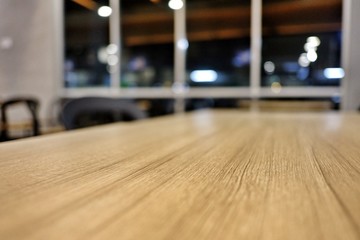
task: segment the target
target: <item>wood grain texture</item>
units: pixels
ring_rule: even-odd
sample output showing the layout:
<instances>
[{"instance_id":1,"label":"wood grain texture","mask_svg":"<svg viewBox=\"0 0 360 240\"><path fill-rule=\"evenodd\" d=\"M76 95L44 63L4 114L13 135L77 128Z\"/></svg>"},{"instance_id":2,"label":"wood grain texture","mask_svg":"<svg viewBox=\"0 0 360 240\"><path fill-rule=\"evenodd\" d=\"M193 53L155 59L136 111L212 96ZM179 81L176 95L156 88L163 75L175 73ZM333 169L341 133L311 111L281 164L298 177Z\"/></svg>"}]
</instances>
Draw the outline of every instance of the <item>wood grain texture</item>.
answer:
<instances>
[{"instance_id":1,"label":"wood grain texture","mask_svg":"<svg viewBox=\"0 0 360 240\"><path fill-rule=\"evenodd\" d=\"M220 111L205 111L184 115L167 117L133 123L121 123L0 144L0 239L264 239L268 240L291 239L327 239L360 239L360 118L359 114L283 113L266 113L258 114L224 110Z\"/></svg>"}]
</instances>

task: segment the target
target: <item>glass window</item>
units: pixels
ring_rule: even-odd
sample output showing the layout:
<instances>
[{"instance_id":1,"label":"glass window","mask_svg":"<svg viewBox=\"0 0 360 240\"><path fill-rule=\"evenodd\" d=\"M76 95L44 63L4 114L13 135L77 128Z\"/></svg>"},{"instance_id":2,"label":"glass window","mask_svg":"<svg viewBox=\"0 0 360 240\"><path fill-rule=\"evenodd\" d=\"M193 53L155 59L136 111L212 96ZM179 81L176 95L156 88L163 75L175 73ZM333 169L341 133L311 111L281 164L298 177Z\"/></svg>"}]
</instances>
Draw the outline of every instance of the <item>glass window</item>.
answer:
<instances>
[{"instance_id":1,"label":"glass window","mask_svg":"<svg viewBox=\"0 0 360 240\"><path fill-rule=\"evenodd\" d=\"M106 49L109 44L109 19L106 15L107 8L99 9L103 6L109 6L109 0L95 1L89 1L87 5L85 1L74 1L64 0L65 8L65 50L64 75L66 88L83 87L106 87L110 85L110 77L107 66L108 62L107 53ZM104 16L99 16L104 14Z\"/></svg>"},{"instance_id":2,"label":"glass window","mask_svg":"<svg viewBox=\"0 0 360 240\"><path fill-rule=\"evenodd\" d=\"M263 1L263 34L262 57L262 86L339 86L343 73L340 67L341 37L341 14L342 0L336 0L329 1L325 0L303 1L275 0Z\"/></svg>"},{"instance_id":3,"label":"glass window","mask_svg":"<svg viewBox=\"0 0 360 240\"><path fill-rule=\"evenodd\" d=\"M187 82L190 86L197 87L203 87L242 86L249 86L250 45L250 0L245 1L231 0L217 1L219 0L201 0L197 1L187 1L187 35L189 43L186 66L187 72Z\"/></svg>"},{"instance_id":4,"label":"glass window","mask_svg":"<svg viewBox=\"0 0 360 240\"><path fill-rule=\"evenodd\" d=\"M167 1L153 0L121 0L122 44L123 44L121 75L121 87L170 87L173 82L174 48L173 44L174 40L174 22L173 11L167 6Z\"/></svg>"}]
</instances>

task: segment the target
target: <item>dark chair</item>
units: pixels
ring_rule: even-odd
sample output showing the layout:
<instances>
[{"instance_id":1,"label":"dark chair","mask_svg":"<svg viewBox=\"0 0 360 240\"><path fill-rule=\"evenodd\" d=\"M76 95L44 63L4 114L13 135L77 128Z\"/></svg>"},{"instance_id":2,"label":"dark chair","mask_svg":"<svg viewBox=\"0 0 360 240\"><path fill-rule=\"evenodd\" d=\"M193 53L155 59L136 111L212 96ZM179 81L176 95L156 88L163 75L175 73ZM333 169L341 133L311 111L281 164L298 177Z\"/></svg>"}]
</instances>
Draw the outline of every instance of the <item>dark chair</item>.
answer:
<instances>
[{"instance_id":1,"label":"dark chair","mask_svg":"<svg viewBox=\"0 0 360 240\"><path fill-rule=\"evenodd\" d=\"M8 125L9 127L7 112L8 108L16 104L25 104L25 105L28 109L31 115L32 121L32 132L30 136L35 136L40 135L40 129L38 117L38 110L39 104L38 100L37 100L33 98L24 98L20 97L18 98L14 98L7 100L1 104L1 126L0 141L7 141L16 139L18 138L12 138L9 134L9 130ZM22 136L25 137L29 137L27 136Z\"/></svg>"},{"instance_id":2,"label":"dark chair","mask_svg":"<svg viewBox=\"0 0 360 240\"><path fill-rule=\"evenodd\" d=\"M141 119L146 118L146 114L137 107L133 102L117 99L101 97L85 97L71 100L65 104L62 110L61 115L62 120L65 127L68 130L92 126L109 123L120 121L129 121Z\"/></svg>"}]
</instances>

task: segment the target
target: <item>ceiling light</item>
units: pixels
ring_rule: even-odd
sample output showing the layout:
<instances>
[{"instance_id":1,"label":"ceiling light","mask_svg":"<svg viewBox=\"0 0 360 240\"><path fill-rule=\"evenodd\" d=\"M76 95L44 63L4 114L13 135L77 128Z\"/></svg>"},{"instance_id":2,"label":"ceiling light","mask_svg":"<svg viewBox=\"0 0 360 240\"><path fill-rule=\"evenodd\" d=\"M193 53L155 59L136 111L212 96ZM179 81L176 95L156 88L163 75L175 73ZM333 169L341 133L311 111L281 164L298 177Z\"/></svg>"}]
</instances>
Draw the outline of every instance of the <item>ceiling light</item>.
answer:
<instances>
[{"instance_id":1,"label":"ceiling light","mask_svg":"<svg viewBox=\"0 0 360 240\"><path fill-rule=\"evenodd\" d=\"M168 4L169 7L174 10L178 10L182 8L184 4L182 0L170 0Z\"/></svg>"},{"instance_id":2,"label":"ceiling light","mask_svg":"<svg viewBox=\"0 0 360 240\"><path fill-rule=\"evenodd\" d=\"M102 17L109 17L112 13L112 9L108 6L103 6L99 8L98 11L98 15Z\"/></svg>"}]
</instances>

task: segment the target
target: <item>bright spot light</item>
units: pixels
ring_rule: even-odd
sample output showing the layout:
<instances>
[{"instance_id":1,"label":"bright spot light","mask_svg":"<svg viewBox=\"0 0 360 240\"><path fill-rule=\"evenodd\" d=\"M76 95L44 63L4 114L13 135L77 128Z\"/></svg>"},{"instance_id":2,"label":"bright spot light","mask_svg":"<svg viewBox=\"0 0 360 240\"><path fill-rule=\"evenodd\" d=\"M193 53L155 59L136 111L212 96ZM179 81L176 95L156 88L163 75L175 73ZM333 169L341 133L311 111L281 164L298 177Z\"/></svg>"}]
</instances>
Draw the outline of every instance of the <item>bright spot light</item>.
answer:
<instances>
[{"instance_id":1,"label":"bright spot light","mask_svg":"<svg viewBox=\"0 0 360 240\"><path fill-rule=\"evenodd\" d=\"M112 13L112 9L110 7L106 6L103 6L99 8L98 11L98 15L102 17L109 17Z\"/></svg>"},{"instance_id":2,"label":"bright spot light","mask_svg":"<svg viewBox=\"0 0 360 240\"><path fill-rule=\"evenodd\" d=\"M307 59L311 62L315 62L317 60L318 56L315 50L310 50L306 55Z\"/></svg>"},{"instance_id":3,"label":"bright spot light","mask_svg":"<svg viewBox=\"0 0 360 240\"><path fill-rule=\"evenodd\" d=\"M275 64L273 62L269 61L268 61L264 63L264 70L268 73L270 74L274 72L275 70Z\"/></svg>"},{"instance_id":4,"label":"bright spot light","mask_svg":"<svg viewBox=\"0 0 360 240\"><path fill-rule=\"evenodd\" d=\"M314 50L312 51L315 51L317 50L317 46L314 45L310 43L306 43L304 46L304 49L306 52Z\"/></svg>"},{"instance_id":5,"label":"bright spot light","mask_svg":"<svg viewBox=\"0 0 360 240\"><path fill-rule=\"evenodd\" d=\"M116 54L118 50L118 48L116 44L109 44L106 49L107 53L107 54L111 55L109 54Z\"/></svg>"},{"instance_id":6,"label":"bright spot light","mask_svg":"<svg viewBox=\"0 0 360 240\"><path fill-rule=\"evenodd\" d=\"M108 55L105 47L100 47L102 48L99 48L97 53L97 57L100 63L106 64L107 62Z\"/></svg>"},{"instance_id":7,"label":"bright spot light","mask_svg":"<svg viewBox=\"0 0 360 240\"><path fill-rule=\"evenodd\" d=\"M319 38L315 36L312 36L307 38L307 43L309 43L309 45L313 47L317 47L319 46L321 42Z\"/></svg>"},{"instance_id":8,"label":"bright spot light","mask_svg":"<svg viewBox=\"0 0 360 240\"><path fill-rule=\"evenodd\" d=\"M108 65L113 66L117 64L118 62L118 57L115 55L110 55L109 57L108 55L107 61Z\"/></svg>"},{"instance_id":9,"label":"bright spot light","mask_svg":"<svg viewBox=\"0 0 360 240\"><path fill-rule=\"evenodd\" d=\"M169 7L174 10L178 10L182 8L184 4L182 0L170 0L168 4Z\"/></svg>"},{"instance_id":10,"label":"bright spot light","mask_svg":"<svg viewBox=\"0 0 360 240\"><path fill-rule=\"evenodd\" d=\"M341 68L326 68L324 71L324 76L328 79L339 79L344 77L345 75L345 73L343 69Z\"/></svg>"},{"instance_id":11,"label":"bright spot light","mask_svg":"<svg viewBox=\"0 0 360 240\"><path fill-rule=\"evenodd\" d=\"M189 44L187 40L185 39L181 39L177 41L177 47L182 50L186 50L188 48Z\"/></svg>"},{"instance_id":12,"label":"bright spot light","mask_svg":"<svg viewBox=\"0 0 360 240\"><path fill-rule=\"evenodd\" d=\"M307 57L307 54L306 53L302 53L299 58L298 62L301 67L307 67L309 66L310 62Z\"/></svg>"},{"instance_id":13,"label":"bright spot light","mask_svg":"<svg viewBox=\"0 0 360 240\"><path fill-rule=\"evenodd\" d=\"M196 71L192 71L190 75L190 79L194 82L213 82L217 80L218 74L213 70L194 70Z\"/></svg>"},{"instance_id":14,"label":"bright spot light","mask_svg":"<svg viewBox=\"0 0 360 240\"><path fill-rule=\"evenodd\" d=\"M278 82L273 82L271 85L271 91L274 93L280 93L282 89L282 85Z\"/></svg>"}]
</instances>

